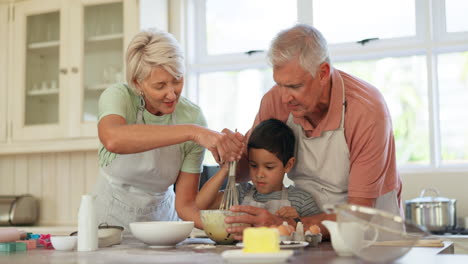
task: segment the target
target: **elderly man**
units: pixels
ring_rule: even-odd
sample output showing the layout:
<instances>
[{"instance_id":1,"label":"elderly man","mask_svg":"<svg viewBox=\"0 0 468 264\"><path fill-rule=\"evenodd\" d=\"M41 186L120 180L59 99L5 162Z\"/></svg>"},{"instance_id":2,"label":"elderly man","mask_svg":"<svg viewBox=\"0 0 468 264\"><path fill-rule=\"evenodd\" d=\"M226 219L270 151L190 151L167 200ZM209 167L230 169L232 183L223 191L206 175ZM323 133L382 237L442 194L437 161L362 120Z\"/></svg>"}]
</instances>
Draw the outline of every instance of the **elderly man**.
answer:
<instances>
[{"instance_id":1,"label":"elderly man","mask_svg":"<svg viewBox=\"0 0 468 264\"><path fill-rule=\"evenodd\" d=\"M397 214L401 214L401 195L402 184L396 167L395 148L391 117L381 93L371 84L332 67L326 41L318 30L311 26L299 24L278 34L272 42L268 55L273 67L273 75L276 85L264 95L253 128L265 119L274 118L284 121L294 131L296 138L297 163L288 175L297 187L310 192L321 208L325 204L348 203L378 208ZM248 213L247 215L226 218L227 223L248 223L254 226L267 226L281 223L284 219L269 213L265 210L246 206L237 206L230 210ZM335 215L320 214L299 219L307 226L317 224L326 219L334 220ZM243 227L232 227L228 232L240 234Z\"/></svg>"}]
</instances>

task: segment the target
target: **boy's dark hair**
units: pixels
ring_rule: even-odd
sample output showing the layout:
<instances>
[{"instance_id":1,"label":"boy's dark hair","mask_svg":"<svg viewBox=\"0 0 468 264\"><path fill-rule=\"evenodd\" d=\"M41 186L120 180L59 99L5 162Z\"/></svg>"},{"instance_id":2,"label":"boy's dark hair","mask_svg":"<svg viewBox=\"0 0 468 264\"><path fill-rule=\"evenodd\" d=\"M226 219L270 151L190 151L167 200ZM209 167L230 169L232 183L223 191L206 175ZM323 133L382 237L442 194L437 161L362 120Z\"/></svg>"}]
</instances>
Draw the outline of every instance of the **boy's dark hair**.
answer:
<instances>
[{"instance_id":1,"label":"boy's dark hair","mask_svg":"<svg viewBox=\"0 0 468 264\"><path fill-rule=\"evenodd\" d=\"M295 137L293 131L283 122L279 120L275 119L269 119L263 121L255 127L249 139L247 149L250 150L249 148L264 149L275 155L278 159L282 161L284 166L285 166L290 158L294 156L295 144Z\"/></svg>"}]
</instances>

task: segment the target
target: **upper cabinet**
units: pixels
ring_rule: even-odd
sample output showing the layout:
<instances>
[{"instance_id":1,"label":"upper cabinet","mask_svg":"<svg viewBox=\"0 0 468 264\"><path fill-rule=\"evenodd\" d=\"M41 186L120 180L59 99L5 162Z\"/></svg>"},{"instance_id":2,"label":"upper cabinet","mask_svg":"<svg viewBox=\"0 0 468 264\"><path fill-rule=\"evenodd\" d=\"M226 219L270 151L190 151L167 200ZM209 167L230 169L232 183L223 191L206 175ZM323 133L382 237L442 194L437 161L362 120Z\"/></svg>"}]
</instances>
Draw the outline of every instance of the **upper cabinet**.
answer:
<instances>
[{"instance_id":1,"label":"upper cabinet","mask_svg":"<svg viewBox=\"0 0 468 264\"><path fill-rule=\"evenodd\" d=\"M98 99L103 90L111 84L125 81L124 55L127 43L138 30L137 1L109 0L48 0L18 2L14 4L13 37L12 50L13 54L11 96L11 137L13 141L97 137Z\"/></svg>"},{"instance_id":2,"label":"upper cabinet","mask_svg":"<svg viewBox=\"0 0 468 264\"><path fill-rule=\"evenodd\" d=\"M8 124L7 111L7 89L4 89L9 86L7 82L8 80L7 75L8 65L8 54L1 51L6 51L8 46L8 30L9 8L8 4L4 4L0 3L0 39L3 39L0 42L0 143L5 142L7 138L7 133L8 129L7 122Z\"/></svg>"}]
</instances>

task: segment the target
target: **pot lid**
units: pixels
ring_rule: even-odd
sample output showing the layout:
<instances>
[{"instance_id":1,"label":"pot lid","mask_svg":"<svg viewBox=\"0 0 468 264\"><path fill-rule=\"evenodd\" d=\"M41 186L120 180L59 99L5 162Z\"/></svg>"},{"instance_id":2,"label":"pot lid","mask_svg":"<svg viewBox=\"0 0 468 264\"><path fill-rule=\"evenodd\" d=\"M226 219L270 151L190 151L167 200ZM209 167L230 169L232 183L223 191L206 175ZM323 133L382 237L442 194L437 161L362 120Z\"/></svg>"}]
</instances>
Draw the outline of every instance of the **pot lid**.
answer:
<instances>
[{"instance_id":1,"label":"pot lid","mask_svg":"<svg viewBox=\"0 0 468 264\"><path fill-rule=\"evenodd\" d=\"M430 188L426 189L423 189L419 197L409 200L406 202L415 203L424 203L443 202L447 202L447 203L455 201L453 200L455 199L450 199L445 197L441 197L436 189ZM435 196L425 196L426 192L430 192L429 191L434 193L437 195Z\"/></svg>"}]
</instances>

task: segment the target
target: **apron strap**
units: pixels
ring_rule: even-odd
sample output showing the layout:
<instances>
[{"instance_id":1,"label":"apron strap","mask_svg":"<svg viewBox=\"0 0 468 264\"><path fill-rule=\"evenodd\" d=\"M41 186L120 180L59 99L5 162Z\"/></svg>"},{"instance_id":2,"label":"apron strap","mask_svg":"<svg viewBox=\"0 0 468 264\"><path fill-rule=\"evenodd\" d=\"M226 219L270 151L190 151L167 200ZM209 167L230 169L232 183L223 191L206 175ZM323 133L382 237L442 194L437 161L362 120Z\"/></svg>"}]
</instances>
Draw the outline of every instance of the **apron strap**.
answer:
<instances>
[{"instance_id":1,"label":"apron strap","mask_svg":"<svg viewBox=\"0 0 468 264\"><path fill-rule=\"evenodd\" d=\"M140 103L138 107L137 115L137 119L136 123L139 124L145 124L143 113L145 108L145 101L142 95L138 98L140 99Z\"/></svg>"},{"instance_id":2,"label":"apron strap","mask_svg":"<svg viewBox=\"0 0 468 264\"><path fill-rule=\"evenodd\" d=\"M288 200L288 188L285 188L283 184L283 186L281 194L281 200Z\"/></svg>"},{"instance_id":3,"label":"apron strap","mask_svg":"<svg viewBox=\"0 0 468 264\"><path fill-rule=\"evenodd\" d=\"M252 188L248 191L244 197L244 199L242 203L243 204L247 204L251 202L252 201L254 201L253 196L255 188L253 185Z\"/></svg>"},{"instance_id":4,"label":"apron strap","mask_svg":"<svg viewBox=\"0 0 468 264\"><path fill-rule=\"evenodd\" d=\"M347 104L345 97L345 90L344 85L343 78L340 76L342 87L342 94L343 98L342 103L342 116L340 126L341 129L344 129L344 122L345 112Z\"/></svg>"}]
</instances>

